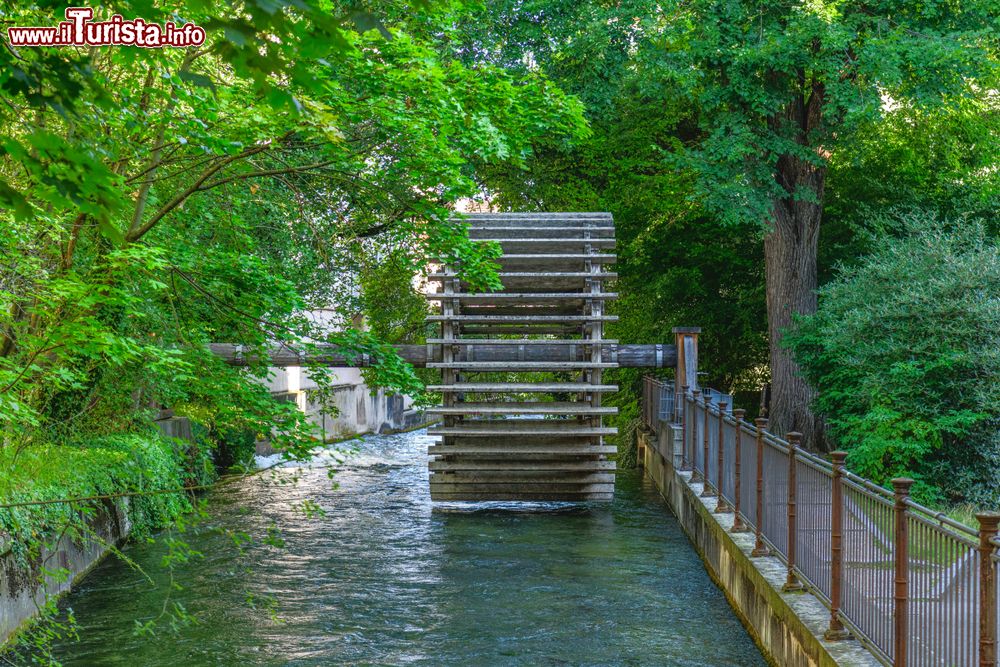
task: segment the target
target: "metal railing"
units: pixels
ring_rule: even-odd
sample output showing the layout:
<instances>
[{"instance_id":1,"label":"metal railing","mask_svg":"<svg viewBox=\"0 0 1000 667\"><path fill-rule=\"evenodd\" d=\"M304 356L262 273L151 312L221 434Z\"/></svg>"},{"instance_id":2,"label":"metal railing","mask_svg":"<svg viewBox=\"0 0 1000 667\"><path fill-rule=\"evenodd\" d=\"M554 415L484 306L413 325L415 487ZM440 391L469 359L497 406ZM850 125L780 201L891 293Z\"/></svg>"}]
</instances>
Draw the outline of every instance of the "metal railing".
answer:
<instances>
[{"instance_id":1,"label":"metal railing","mask_svg":"<svg viewBox=\"0 0 1000 667\"><path fill-rule=\"evenodd\" d=\"M642 417L644 425L652 429L660 423L679 423L680 416L675 403L675 392L673 383L661 381L646 375L643 379L643 397L642 404L643 410Z\"/></svg>"},{"instance_id":2,"label":"metal railing","mask_svg":"<svg viewBox=\"0 0 1000 667\"><path fill-rule=\"evenodd\" d=\"M767 420L744 421L744 410L732 410L730 403L686 388L677 410L682 431L681 467L692 471L692 482L703 484L702 497L715 498L715 512L735 512L733 532L753 531L756 540L752 556L774 555L786 563L785 591L809 589L830 609L828 640L857 636L883 663L897 667L997 666L998 611L997 578L1000 568L999 514L978 514L978 531L913 502L908 495L912 480L895 478L891 492L846 470L844 452L834 452L829 462L802 449L801 434L791 432L782 439L767 431ZM655 428L663 384L653 381L644 385L644 419Z\"/></svg>"}]
</instances>

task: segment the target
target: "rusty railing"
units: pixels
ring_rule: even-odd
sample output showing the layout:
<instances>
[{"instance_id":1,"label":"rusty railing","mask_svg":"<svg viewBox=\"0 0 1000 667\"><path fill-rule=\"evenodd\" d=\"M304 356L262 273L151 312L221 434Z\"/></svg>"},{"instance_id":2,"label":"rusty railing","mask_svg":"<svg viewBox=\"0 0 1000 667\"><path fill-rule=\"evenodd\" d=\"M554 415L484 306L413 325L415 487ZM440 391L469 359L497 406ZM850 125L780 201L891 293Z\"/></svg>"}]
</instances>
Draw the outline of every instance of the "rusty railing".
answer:
<instances>
[{"instance_id":1,"label":"rusty railing","mask_svg":"<svg viewBox=\"0 0 1000 667\"><path fill-rule=\"evenodd\" d=\"M743 410L733 410L728 396L684 388L682 399L669 413L678 419L661 419L659 397L664 385L648 378L644 386L644 419L651 429L666 421L677 421L682 433L682 469L692 470L692 483L702 483L702 496L715 498L710 506L717 512L736 512L733 531L753 531L755 542L753 556L775 555L786 565L785 591L809 590L829 608L828 640L855 636L883 662L896 667L996 666L1000 615L997 579L1000 572L999 514L978 514L978 531L912 501L909 494L912 479L895 479L891 492L846 470L844 452L834 452L828 461L805 450L809 446L794 431L781 438L767 431L767 419L745 422Z\"/></svg>"}]
</instances>

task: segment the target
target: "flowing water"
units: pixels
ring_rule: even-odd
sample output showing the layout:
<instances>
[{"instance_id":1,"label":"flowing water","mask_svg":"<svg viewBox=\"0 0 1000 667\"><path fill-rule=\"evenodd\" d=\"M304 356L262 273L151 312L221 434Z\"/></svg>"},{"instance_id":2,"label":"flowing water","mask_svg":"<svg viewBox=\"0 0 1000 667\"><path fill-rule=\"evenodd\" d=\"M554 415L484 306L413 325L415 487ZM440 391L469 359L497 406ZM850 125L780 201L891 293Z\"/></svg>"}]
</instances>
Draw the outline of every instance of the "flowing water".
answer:
<instances>
[{"instance_id":1,"label":"flowing water","mask_svg":"<svg viewBox=\"0 0 1000 667\"><path fill-rule=\"evenodd\" d=\"M320 456L310 465L233 483L211 497L210 521L183 536L203 557L175 569L174 579L184 587L170 596L199 620L173 632L162 618L153 636L136 636L135 624L158 616L164 606L165 572L159 564L168 549L164 541L131 545L125 553L161 585L157 590L139 573L113 558L104 562L63 603L73 609L80 626L80 641L56 647L64 665L151 667L189 665L589 665L762 666L766 664L654 489L636 472L619 475L614 503L577 506L551 503L526 506L495 504L432 505L426 483L426 448L431 438L420 430L407 434L366 437L330 481L331 455ZM241 552L226 529L244 531L256 541ZM309 518L302 510L303 501L314 501L326 514ZM270 532L272 544L260 543Z\"/></svg>"}]
</instances>

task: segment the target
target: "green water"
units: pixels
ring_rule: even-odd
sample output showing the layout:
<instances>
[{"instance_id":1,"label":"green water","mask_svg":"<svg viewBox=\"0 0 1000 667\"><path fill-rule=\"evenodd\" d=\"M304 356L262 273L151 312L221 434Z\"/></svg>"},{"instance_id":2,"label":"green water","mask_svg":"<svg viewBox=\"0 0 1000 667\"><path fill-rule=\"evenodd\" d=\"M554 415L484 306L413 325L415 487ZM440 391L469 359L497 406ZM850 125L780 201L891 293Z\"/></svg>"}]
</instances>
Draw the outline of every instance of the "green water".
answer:
<instances>
[{"instance_id":1,"label":"green water","mask_svg":"<svg viewBox=\"0 0 1000 667\"><path fill-rule=\"evenodd\" d=\"M64 601L78 616L81 640L56 647L65 665L149 667L187 665L587 665L754 666L766 664L652 487L635 473L620 475L614 503L601 505L431 505L426 484L426 448L431 438L420 432L363 439L359 453L339 468L334 489L320 458L316 466L284 470L276 477L242 481L211 497L211 522L185 537L204 557L175 572L184 589L173 594L200 622L173 632L163 626L152 638L135 636L135 621L156 617L163 607L163 590L117 560L108 560ZM159 563L167 547L160 543L131 545L125 553L162 584L166 580ZM283 548L260 544L240 553L222 528L238 528L259 537L272 525L280 526ZM327 515L310 519L293 508L307 498L321 505ZM277 617L246 601L275 599Z\"/></svg>"}]
</instances>

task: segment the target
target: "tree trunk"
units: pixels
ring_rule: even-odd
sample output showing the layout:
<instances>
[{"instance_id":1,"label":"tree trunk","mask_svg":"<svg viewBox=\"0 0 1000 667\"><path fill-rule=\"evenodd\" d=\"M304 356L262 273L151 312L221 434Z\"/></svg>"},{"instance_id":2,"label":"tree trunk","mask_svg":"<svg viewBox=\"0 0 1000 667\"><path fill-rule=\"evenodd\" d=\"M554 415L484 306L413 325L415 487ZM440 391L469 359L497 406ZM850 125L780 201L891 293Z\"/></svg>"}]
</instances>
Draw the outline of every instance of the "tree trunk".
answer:
<instances>
[{"instance_id":1,"label":"tree trunk","mask_svg":"<svg viewBox=\"0 0 1000 667\"><path fill-rule=\"evenodd\" d=\"M765 238L766 293L769 334L771 377L771 396L769 416L769 430L780 436L790 431L803 432L803 445L811 449L826 451L823 422L812 413L810 406L814 393L799 372L799 368L788 350L781 346L781 333L792 323L794 314L811 314L817 310L817 254L825 170L797 159L784 157L779 160L777 178L787 193L808 189L815 193L815 202L789 196L773 201L772 228Z\"/></svg>"}]
</instances>

